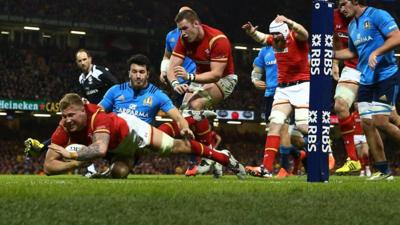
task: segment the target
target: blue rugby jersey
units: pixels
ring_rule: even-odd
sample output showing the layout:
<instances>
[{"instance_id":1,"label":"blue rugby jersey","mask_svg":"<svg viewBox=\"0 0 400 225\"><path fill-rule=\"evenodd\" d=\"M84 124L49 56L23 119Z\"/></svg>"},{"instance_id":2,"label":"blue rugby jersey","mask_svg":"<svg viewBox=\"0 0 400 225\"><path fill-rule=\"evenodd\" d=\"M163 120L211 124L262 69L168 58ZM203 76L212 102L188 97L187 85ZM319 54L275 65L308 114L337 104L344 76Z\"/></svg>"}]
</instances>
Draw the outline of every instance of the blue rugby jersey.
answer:
<instances>
[{"instance_id":1,"label":"blue rugby jersey","mask_svg":"<svg viewBox=\"0 0 400 225\"><path fill-rule=\"evenodd\" d=\"M257 57L254 59L253 64L257 66L258 67L263 68L265 72L265 78L267 89L266 87L265 93L265 97L269 97L274 95L275 91L276 88L278 84L277 73L277 67L275 55L274 51L272 46L264 46L260 51Z\"/></svg>"},{"instance_id":2,"label":"blue rugby jersey","mask_svg":"<svg viewBox=\"0 0 400 225\"><path fill-rule=\"evenodd\" d=\"M123 112L134 115L146 122L150 124L154 121L156 115L159 110L166 112L170 110L175 107L172 102L170 98L161 90L152 84L150 82L147 87L143 89L137 91L132 88L130 82L126 82L121 84L115 85L108 90L99 104L108 112L112 111L118 114Z\"/></svg>"},{"instance_id":3,"label":"blue rugby jersey","mask_svg":"<svg viewBox=\"0 0 400 225\"><path fill-rule=\"evenodd\" d=\"M349 32L349 49L357 54L359 58L357 69L362 72L361 76L360 83L364 85L370 85L389 78L397 72L398 68L393 50L383 55L377 57L378 63L373 71L368 65L368 58L373 51L383 45L384 42L389 33L398 29L398 27L394 19L390 14L383 10L370 7L369 6L359 18L354 18L350 23L348 28Z\"/></svg>"}]
</instances>

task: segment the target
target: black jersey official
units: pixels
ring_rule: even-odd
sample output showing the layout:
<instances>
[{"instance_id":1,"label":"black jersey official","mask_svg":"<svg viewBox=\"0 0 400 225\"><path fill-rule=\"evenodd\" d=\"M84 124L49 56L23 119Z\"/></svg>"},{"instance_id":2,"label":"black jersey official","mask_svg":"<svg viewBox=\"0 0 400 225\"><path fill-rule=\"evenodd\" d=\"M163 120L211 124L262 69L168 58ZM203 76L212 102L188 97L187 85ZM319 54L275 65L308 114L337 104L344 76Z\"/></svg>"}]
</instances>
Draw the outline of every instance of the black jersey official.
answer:
<instances>
[{"instance_id":1,"label":"black jersey official","mask_svg":"<svg viewBox=\"0 0 400 225\"><path fill-rule=\"evenodd\" d=\"M92 64L92 58L87 50L81 49L76 54L76 62L78 66L82 71L79 77L79 81L81 92L84 97L88 99L90 103L96 104L100 102L108 89L113 85L118 83L118 80L109 72L108 68Z\"/></svg>"}]
</instances>

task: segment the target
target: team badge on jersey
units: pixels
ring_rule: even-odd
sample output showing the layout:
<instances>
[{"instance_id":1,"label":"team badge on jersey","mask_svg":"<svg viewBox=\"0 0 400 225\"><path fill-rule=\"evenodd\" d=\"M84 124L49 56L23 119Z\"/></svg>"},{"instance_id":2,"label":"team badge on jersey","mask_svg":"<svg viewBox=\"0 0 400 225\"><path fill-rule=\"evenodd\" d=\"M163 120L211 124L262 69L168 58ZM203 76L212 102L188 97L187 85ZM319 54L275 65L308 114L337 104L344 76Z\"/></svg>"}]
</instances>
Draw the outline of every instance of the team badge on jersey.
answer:
<instances>
[{"instance_id":1,"label":"team badge on jersey","mask_svg":"<svg viewBox=\"0 0 400 225\"><path fill-rule=\"evenodd\" d=\"M369 21L365 21L364 23L364 27L365 29L369 29L371 26Z\"/></svg>"},{"instance_id":2,"label":"team badge on jersey","mask_svg":"<svg viewBox=\"0 0 400 225\"><path fill-rule=\"evenodd\" d=\"M148 97L145 99L144 98L143 105L146 105L151 106L152 104L152 97L150 96Z\"/></svg>"}]
</instances>

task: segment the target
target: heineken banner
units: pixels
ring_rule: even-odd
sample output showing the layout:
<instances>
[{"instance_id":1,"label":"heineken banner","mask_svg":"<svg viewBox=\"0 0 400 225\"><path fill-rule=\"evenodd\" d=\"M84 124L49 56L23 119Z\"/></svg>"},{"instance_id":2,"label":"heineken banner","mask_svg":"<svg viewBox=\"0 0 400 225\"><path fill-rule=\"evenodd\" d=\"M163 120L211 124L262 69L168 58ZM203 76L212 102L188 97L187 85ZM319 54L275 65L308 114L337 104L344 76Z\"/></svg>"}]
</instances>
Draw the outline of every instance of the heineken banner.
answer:
<instances>
[{"instance_id":1,"label":"heineken banner","mask_svg":"<svg viewBox=\"0 0 400 225\"><path fill-rule=\"evenodd\" d=\"M331 92L331 84L333 48L333 4L325 0L313 0L312 11L311 53L311 62L310 99L308 141L308 182L326 182L329 180L328 157L330 150L329 142L330 126L330 115L332 99Z\"/></svg>"},{"instance_id":2,"label":"heineken banner","mask_svg":"<svg viewBox=\"0 0 400 225\"><path fill-rule=\"evenodd\" d=\"M0 109L6 110L10 110L33 111L40 111L45 110L45 101L40 101L42 100L36 101L16 100L4 99L0 99Z\"/></svg>"}]
</instances>

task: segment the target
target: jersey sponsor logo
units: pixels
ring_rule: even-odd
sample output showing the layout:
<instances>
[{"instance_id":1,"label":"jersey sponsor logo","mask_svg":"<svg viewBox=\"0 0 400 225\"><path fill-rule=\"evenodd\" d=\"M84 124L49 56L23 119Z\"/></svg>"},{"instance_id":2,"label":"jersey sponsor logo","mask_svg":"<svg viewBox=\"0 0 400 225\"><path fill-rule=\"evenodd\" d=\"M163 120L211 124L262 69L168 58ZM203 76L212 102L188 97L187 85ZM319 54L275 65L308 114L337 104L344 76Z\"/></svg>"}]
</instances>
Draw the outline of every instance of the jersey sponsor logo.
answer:
<instances>
[{"instance_id":1,"label":"jersey sponsor logo","mask_svg":"<svg viewBox=\"0 0 400 225\"><path fill-rule=\"evenodd\" d=\"M370 22L369 21L365 21L364 24L364 28L366 29L370 29L371 27Z\"/></svg>"},{"instance_id":2,"label":"jersey sponsor logo","mask_svg":"<svg viewBox=\"0 0 400 225\"><path fill-rule=\"evenodd\" d=\"M143 105L153 106L152 105L152 103L153 101L151 96L147 97L145 100L144 98Z\"/></svg>"},{"instance_id":3,"label":"jersey sponsor logo","mask_svg":"<svg viewBox=\"0 0 400 225\"><path fill-rule=\"evenodd\" d=\"M384 101L385 101L386 103L387 99L386 95L384 95L380 97L379 100Z\"/></svg>"},{"instance_id":4,"label":"jersey sponsor logo","mask_svg":"<svg viewBox=\"0 0 400 225\"><path fill-rule=\"evenodd\" d=\"M175 41L176 43L176 39L173 37L169 39L169 41L174 43Z\"/></svg>"},{"instance_id":5,"label":"jersey sponsor logo","mask_svg":"<svg viewBox=\"0 0 400 225\"><path fill-rule=\"evenodd\" d=\"M140 118L149 118L149 114L148 112L144 112L133 109L127 108L120 108L118 109L117 110L117 114L125 113L130 115L134 115Z\"/></svg>"},{"instance_id":6,"label":"jersey sponsor logo","mask_svg":"<svg viewBox=\"0 0 400 225\"><path fill-rule=\"evenodd\" d=\"M354 42L354 45L357 46L366 42L373 40L374 39L370 36L369 35L365 37L366 36L362 37L361 37L359 33L357 36L357 38Z\"/></svg>"},{"instance_id":7,"label":"jersey sponsor logo","mask_svg":"<svg viewBox=\"0 0 400 225\"><path fill-rule=\"evenodd\" d=\"M265 65L269 66L270 65L275 65L276 64L276 60L273 60L269 61L265 61Z\"/></svg>"}]
</instances>

